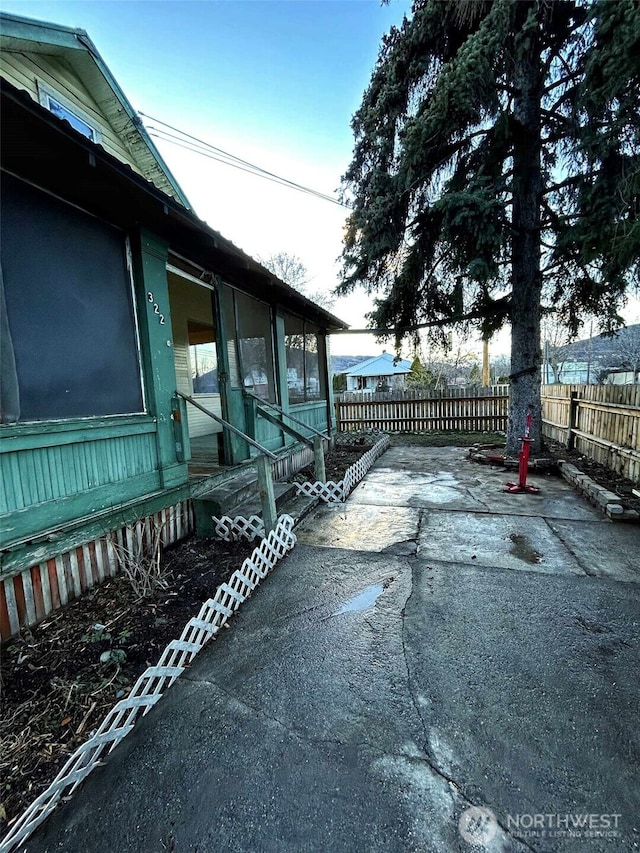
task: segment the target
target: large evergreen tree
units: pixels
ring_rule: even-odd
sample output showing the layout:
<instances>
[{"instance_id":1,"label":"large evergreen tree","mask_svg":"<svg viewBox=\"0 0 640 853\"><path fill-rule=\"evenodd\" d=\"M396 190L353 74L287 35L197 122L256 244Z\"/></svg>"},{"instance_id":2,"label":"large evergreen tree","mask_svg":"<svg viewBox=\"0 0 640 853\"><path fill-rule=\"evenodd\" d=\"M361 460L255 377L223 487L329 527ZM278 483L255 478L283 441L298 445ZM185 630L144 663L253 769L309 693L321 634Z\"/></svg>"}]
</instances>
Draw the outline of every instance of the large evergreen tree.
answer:
<instances>
[{"instance_id":1,"label":"large evergreen tree","mask_svg":"<svg viewBox=\"0 0 640 853\"><path fill-rule=\"evenodd\" d=\"M370 85L353 120L356 150L344 180L344 195L352 204L345 240L342 293L362 284L377 296L370 318L373 328L395 330L398 340L423 325L433 328L454 322L475 322L486 337L508 321L512 330L511 389L507 451L517 451L527 411L533 411L535 446L540 446L540 315L549 305L574 334L587 314L597 317L605 333L620 326L619 312L631 281L637 283L640 248L640 3L630 0L415 0L411 16L384 38Z\"/></svg>"}]
</instances>

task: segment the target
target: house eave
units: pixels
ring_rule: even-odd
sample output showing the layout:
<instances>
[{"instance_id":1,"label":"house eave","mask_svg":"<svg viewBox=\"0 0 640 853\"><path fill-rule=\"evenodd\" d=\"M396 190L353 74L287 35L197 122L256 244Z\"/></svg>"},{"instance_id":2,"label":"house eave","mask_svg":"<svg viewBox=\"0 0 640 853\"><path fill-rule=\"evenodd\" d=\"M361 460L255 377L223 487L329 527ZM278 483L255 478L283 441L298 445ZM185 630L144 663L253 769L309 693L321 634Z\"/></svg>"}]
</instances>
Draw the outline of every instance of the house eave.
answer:
<instances>
[{"instance_id":1,"label":"house eave","mask_svg":"<svg viewBox=\"0 0 640 853\"><path fill-rule=\"evenodd\" d=\"M100 106L105 115L120 135L126 136L131 153L139 168L167 187L184 206L191 210L192 206L157 149L143 124L85 30L66 27L24 17L1 13L0 18L1 24L0 43L5 52L29 52L42 53L64 58L82 81L88 92Z\"/></svg>"},{"instance_id":2,"label":"house eave","mask_svg":"<svg viewBox=\"0 0 640 853\"><path fill-rule=\"evenodd\" d=\"M279 279L180 204L123 163L55 117L25 94L3 79L1 83L2 111L1 142L2 164L4 169L128 231L144 226L168 242L170 248L206 270L212 271L228 282L268 302L281 304L288 309L300 313L326 331L349 328L347 324L311 301Z\"/></svg>"}]
</instances>

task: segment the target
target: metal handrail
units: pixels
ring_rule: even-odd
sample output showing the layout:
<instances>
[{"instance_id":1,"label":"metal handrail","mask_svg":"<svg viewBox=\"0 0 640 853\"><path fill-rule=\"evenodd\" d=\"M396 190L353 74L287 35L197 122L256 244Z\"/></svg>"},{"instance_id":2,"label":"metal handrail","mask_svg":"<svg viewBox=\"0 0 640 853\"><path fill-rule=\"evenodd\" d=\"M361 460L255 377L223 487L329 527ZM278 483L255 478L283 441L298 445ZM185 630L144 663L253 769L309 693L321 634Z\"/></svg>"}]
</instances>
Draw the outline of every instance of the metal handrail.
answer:
<instances>
[{"instance_id":1,"label":"metal handrail","mask_svg":"<svg viewBox=\"0 0 640 853\"><path fill-rule=\"evenodd\" d=\"M273 453L242 431L224 419L220 417L203 406L190 396L179 391L176 391L176 395L188 402L201 411L244 440L263 454L275 460L279 457Z\"/></svg>"},{"instance_id":2,"label":"metal handrail","mask_svg":"<svg viewBox=\"0 0 640 853\"><path fill-rule=\"evenodd\" d=\"M249 391L244 390L245 395L254 399L262 405L268 406L278 411L282 415L286 416L291 420L309 430L314 434L326 439L330 439L330 435L329 435L306 423L300 419L285 411L279 405L259 397L259 396Z\"/></svg>"},{"instance_id":3,"label":"metal handrail","mask_svg":"<svg viewBox=\"0 0 640 853\"><path fill-rule=\"evenodd\" d=\"M254 399L256 414L263 418L277 427L290 435L298 441L306 444L312 448L314 442L309 438L305 436L292 426L285 423L278 415L271 412Z\"/></svg>"}]
</instances>

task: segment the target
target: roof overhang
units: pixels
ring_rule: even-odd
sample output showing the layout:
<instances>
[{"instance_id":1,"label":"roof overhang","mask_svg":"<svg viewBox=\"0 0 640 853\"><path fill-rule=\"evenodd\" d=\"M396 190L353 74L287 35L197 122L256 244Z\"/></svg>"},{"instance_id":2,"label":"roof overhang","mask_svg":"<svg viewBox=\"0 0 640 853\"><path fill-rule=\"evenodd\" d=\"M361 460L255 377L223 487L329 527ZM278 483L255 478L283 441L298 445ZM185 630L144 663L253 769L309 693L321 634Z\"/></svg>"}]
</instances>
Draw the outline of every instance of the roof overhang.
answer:
<instances>
[{"instance_id":1,"label":"roof overhang","mask_svg":"<svg viewBox=\"0 0 640 853\"><path fill-rule=\"evenodd\" d=\"M3 52L21 52L40 53L61 58L71 67L100 108L120 138L126 140L133 157L142 169L160 181L162 189L169 189L184 206L191 209L191 205L148 134L145 127L88 35L83 29L73 28L5 13L0 13L0 46Z\"/></svg>"},{"instance_id":2,"label":"roof overhang","mask_svg":"<svg viewBox=\"0 0 640 853\"><path fill-rule=\"evenodd\" d=\"M363 371L358 371L356 367L352 370L344 372L348 376L359 377L389 376L404 375L411 374L411 368L387 369L382 368L376 369L366 369Z\"/></svg>"},{"instance_id":3,"label":"roof overhang","mask_svg":"<svg viewBox=\"0 0 640 853\"><path fill-rule=\"evenodd\" d=\"M347 324L290 287L199 219L191 212L136 173L132 169L74 130L6 81L0 80L2 114L0 152L4 169L130 232L146 228L167 242L171 251L250 294L299 314L327 332L349 328Z\"/></svg>"}]
</instances>

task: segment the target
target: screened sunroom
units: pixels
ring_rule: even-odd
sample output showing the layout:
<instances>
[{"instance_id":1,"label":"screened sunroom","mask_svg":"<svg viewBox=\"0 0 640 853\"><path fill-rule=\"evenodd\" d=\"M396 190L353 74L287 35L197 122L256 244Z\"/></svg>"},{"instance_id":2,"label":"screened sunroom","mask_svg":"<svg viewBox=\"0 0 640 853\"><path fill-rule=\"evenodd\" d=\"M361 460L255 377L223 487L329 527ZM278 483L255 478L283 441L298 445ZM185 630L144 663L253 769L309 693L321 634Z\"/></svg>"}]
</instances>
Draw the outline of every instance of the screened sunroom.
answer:
<instances>
[{"instance_id":1,"label":"screened sunroom","mask_svg":"<svg viewBox=\"0 0 640 853\"><path fill-rule=\"evenodd\" d=\"M296 432L307 438L315 430L327 432L332 424L326 326L292 310L283 299L274 301L266 288L264 293L248 292L203 269L199 271L192 265L170 258L167 268L177 391L187 400L185 434L190 446L190 474L200 476L249 458L256 449L225 427L225 420L271 451L284 451L296 441Z\"/></svg>"}]
</instances>

